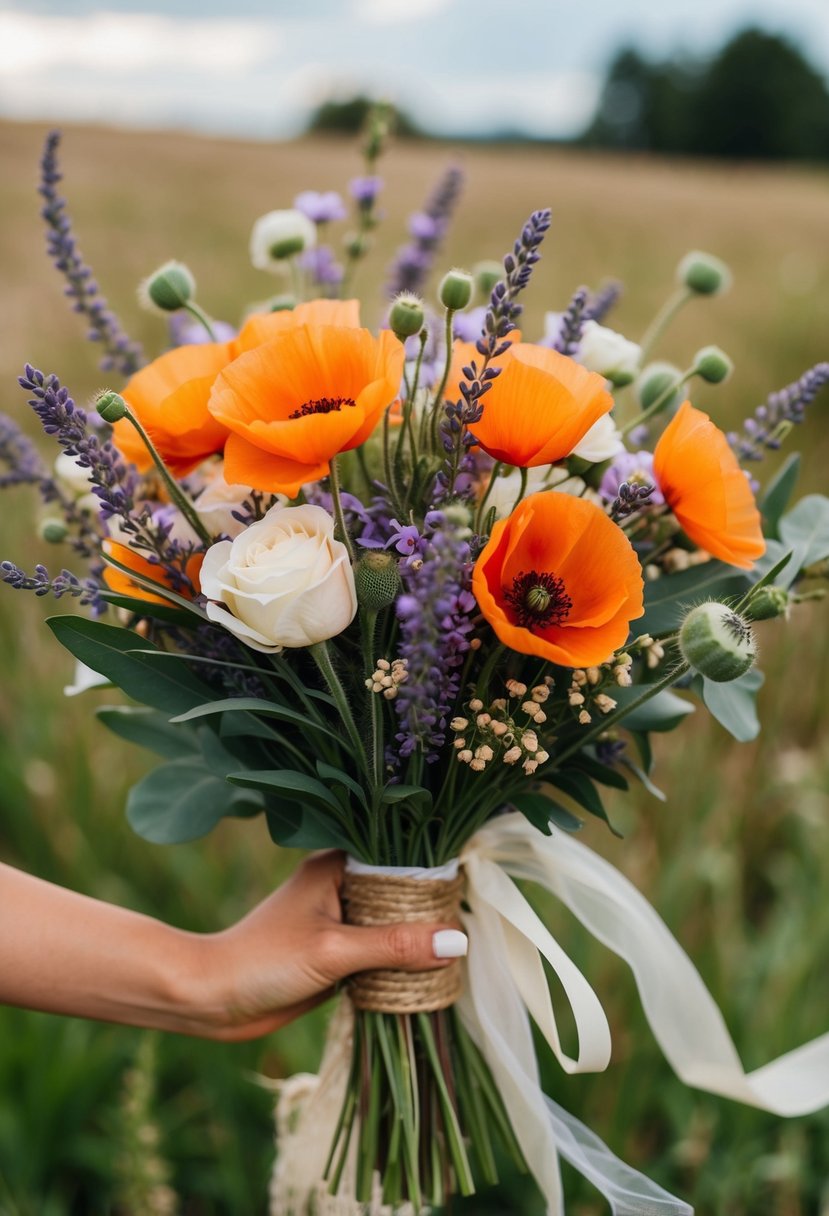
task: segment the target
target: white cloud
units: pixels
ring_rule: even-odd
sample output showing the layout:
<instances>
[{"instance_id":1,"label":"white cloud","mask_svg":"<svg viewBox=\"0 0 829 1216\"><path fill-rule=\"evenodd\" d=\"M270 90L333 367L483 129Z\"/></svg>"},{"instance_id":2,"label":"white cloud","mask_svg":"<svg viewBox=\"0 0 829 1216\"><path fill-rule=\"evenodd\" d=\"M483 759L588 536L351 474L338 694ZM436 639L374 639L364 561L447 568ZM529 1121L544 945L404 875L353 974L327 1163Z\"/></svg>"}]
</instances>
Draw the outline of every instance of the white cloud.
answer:
<instances>
[{"instance_id":1,"label":"white cloud","mask_svg":"<svg viewBox=\"0 0 829 1216\"><path fill-rule=\"evenodd\" d=\"M240 19L188 19L148 13L97 12L84 16L60 17L0 11L0 68L6 79L65 65L76 71L108 71L124 75L171 69L184 72L195 70L228 76L257 67L281 48L283 38L275 23Z\"/></svg>"},{"instance_id":2,"label":"white cloud","mask_svg":"<svg viewBox=\"0 0 829 1216\"><path fill-rule=\"evenodd\" d=\"M537 137L562 137L578 132L589 120L595 108L602 82L601 76L587 71L499 74L497 78L461 79L444 76L431 79L429 89L418 94L418 115L427 127L440 131L460 131L484 134L494 131L519 130Z\"/></svg>"},{"instance_id":3,"label":"white cloud","mask_svg":"<svg viewBox=\"0 0 829 1216\"><path fill-rule=\"evenodd\" d=\"M454 0L354 0L353 19L358 22L364 22L375 25L390 25L429 19L449 8Z\"/></svg>"}]
</instances>

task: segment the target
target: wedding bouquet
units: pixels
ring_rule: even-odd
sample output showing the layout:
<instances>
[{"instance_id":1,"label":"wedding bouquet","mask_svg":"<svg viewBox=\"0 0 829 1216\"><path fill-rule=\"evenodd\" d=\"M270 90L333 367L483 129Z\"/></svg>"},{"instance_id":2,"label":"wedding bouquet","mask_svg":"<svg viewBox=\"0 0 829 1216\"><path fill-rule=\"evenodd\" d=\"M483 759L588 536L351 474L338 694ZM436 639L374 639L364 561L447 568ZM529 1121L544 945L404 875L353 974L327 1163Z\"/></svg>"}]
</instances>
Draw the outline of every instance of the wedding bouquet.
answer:
<instances>
[{"instance_id":1,"label":"wedding bouquet","mask_svg":"<svg viewBox=\"0 0 829 1216\"><path fill-rule=\"evenodd\" d=\"M616 870L574 839L584 812L609 822L600 790L641 782L654 794L650 734L676 728L698 700L740 740L757 733L754 621L787 616L829 576L829 498L812 494L789 508L798 464L790 458L762 490L742 467L777 449L829 376L825 362L767 400L737 433L726 435L689 399L695 382L724 383L732 367L718 347L703 348L683 371L650 356L679 306L726 290L729 270L713 256L692 252L679 265L677 289L638 345L604 326L619 288L580 289L532 340L519 329L520 308L551 221L546 209L532 214L502 264L445 272L431 307L423 295L460 188L460 172L451 168L412 226L393 268L380 330L365 328L350 285L377 223L385 116L378 110L368 127L364 173L349 184L353 225L339 262L327 234L348 212L340 194L307 192L256 222L250 243L253 265L280 276L283 293L251 308L238 329L206 315L187 266L171 261L145 280L141 298L170 317L170 348L149 363L120 328L79 255L58 186L57 135L47 141L40 182L51 252L120 389L103 389L90 410L78 408L57 378L27 366L20 382L37 417L61 450L53 470L11 418L0 418L0 485L35 484L46 505L41 534L88 565L85 574L0 564L10 586L78 600L90 613L52 617L49 628L79 662L76 689L110 682L139 704L99 710L108 728L163 759L130 793L126 815L138 834L163 844L202 837L224 817L264 816L277 846L345 849L344 916L354 923L457 922L468 932L469 956L432 972L367 972L352 978L331 1029L320 1076L285 1083L278 1112L282 1146L271 1195L274 1213L424 1212L497 1181L496 1161L506 1155L534 1175L552 1214L561 1211L560 1154L598 1185L617 1213L691 1211L632 1169L540 1090L531 1020L568 1073L607 1067L610 1033L599 999L512 879L530 880L553 894L633 969L654 1034L685 1082L787 1115L829 1102L829 1035L747 1076L710 994L653 909ZM575 1059L562 1048L542 958L558 975L580 1037Z\"/></svg>"}]
</instances>

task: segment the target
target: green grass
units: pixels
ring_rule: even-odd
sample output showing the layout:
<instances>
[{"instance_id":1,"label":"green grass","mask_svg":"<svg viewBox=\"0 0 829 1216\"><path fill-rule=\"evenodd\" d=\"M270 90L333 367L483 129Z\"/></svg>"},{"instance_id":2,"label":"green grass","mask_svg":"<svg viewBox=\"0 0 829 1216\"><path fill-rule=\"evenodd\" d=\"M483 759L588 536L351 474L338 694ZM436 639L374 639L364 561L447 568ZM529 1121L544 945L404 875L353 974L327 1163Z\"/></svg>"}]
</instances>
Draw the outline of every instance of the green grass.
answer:
<instances>
[{"instance_id":1,"label":"green grass","mask_svg":"<svg viewBox=\"0 0 829 1216\"><path fill-rule=\"evenodd\" d=\"M753 1067L829 1028L829 738L825 727L829 668L826 607L817 604L762 629L762 736L740 748L700 711L674 736L658 741L658 780L669 796L664 807L643 795L611 806L626 836L620 843L592 824L584 837L635 881L688 950L724 1011L746 1065ZM715 341L733 356L738 370L728 385L695 396L726 428L806 367L829 356L829 262L825 234L829 203L829 174L801 170L740 168L505 147L458 149L469 181L441 266L502 255L531 208L552 204L555 221L529 296L524 332L536 335L545 309L561 309L576 286L618 276L628 289L612 322L630 338L639 335L668 290L676 261L691 247L718 253L736 272L729 296L689 307L661 353L684 366L697 347ZM208 841L162 850L133 837L123 818L124 793L148 762L97 725L92 711L107 693L68 702L59 695L72 667L41 622L56 607L0 587L0 857L42 876L197 930L222 927L261 897L295 861L270 846L261 823L227 823ZM163 323L136 308L133 289L140 278L168 256L189 262L199 282L199 298L212 313L235 321L244 302L269 295L274 281L252 270L245 255L250 224L260 212L289 204L302 187L341 188L358 168L351 143L317 141L274 146L72 128L64 147L65 183L81 246L130 331L154 351L163 342ZM590 979L607 1010L615 1039L613 1064L602 1076L569 1078L545 1063L548 1090L604 1137L615 1151L709 1213L737 1216L811 1216L829 1211L829 1115L785 1121L686 1089L670 1072L654 1044L625 967L581 932L559 908L549 909L553 930ZM140 1032L0 1009L0 1215L5 1216L89 1216L126 1210L119 1144L124 1076L138 1054ZM169 1036L158 1041L155 1119L184 1211L190 1216L263 1213L271 1152L270 1096L250 1076L276 1077L316 1065L323 1017L316 1015L261 1043L228 1046ZM24 359L59 375L80 402L106 382L42 250L34 187L43 127L0 124L0 256L4 288L0 302L0 408L24 419L24 396L14 383ZM375 258L358 284L372 322L380 313L382 270L403 237L405 216L425 195L450 153L439 146L393 148L384 169L388 182ZM7 494L0 512L0 554L27 564L64 559L36 541L35 502L27 494ZM829 446L825 396L792 441L805 452L800 491L824 488ZM569 1212L584 1216L606 1210L591 1190L568 1172ZM512 1185L487 1210L538 1212Z\"/></svg>"}]
</instances>

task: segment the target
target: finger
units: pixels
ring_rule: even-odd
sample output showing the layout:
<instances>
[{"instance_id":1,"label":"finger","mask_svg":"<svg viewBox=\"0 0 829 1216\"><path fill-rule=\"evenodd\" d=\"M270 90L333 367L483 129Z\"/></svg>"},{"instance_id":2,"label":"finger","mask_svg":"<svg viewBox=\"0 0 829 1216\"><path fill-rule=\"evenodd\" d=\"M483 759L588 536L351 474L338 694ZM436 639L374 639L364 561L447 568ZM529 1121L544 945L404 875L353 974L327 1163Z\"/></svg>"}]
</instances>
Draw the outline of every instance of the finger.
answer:
<instances>
[{"instance_id":1,"label":"finger","mask_svg":"<svg viewBox=\"0 0 829 1216\"><path fill-rule=\"evenodd\" d=\"M333 934L325 971L336 980L363 970L382 969L416 971L442 968L467 953L468 941L466 935L455 927L445 924L425 924L412 922L370 927L341 925Z\"/></svg>"}]
</instances>

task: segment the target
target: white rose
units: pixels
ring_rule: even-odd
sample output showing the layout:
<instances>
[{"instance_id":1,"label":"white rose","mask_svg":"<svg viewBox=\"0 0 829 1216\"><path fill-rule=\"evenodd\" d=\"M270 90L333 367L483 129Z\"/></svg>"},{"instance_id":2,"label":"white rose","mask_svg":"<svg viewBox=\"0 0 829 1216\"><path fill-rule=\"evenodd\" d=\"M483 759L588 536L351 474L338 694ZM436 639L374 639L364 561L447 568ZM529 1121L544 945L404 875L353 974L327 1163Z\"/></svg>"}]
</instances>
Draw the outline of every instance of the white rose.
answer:
<instances>
[{"instance_id":1,"label":"white rose","mask_svg":"<svg viewBox=\"0 0 829 1216\"><path fill-rule=\"evenodd\" d=\"M227 484L223 474L223 466L219 466L203 490L195 501L195 507L200 519L212 536L224 535L233 538L239 535L247 526L234 517L233 511L241 512L244 505L251 497L251 488L243 485ZM278 505L286 505L288 501L287 496L277 495Z\"/></svg>"},{"instance_id":2,"label":"white rose","mask_svg":"<svg viewBox=\"0 0 829 1216\"><path fill-rule=\"evenodd\" d=\"M619 376L631 379L638 373L641 357L641 348L637 344L626 339L622 335L589 319L584 325L582 336L576 357L577 361L589 370L602 374L611 380Z\"/></svg>"},{"instance_id":3,"label":"white rose","mask_svg":"<svg viewBox=\"0 0 829 1216\"><path fill-rule=\"evenodd\" d=\"M89 494L92 485L91 478L91 469L80 465L77 458L62 451L55 459L54 471L57 478L67 489L71 489L77 496Z\"/></svg>"},{"instance_id":4,"label":"white rose","mask_svg":"<svg viewBox=\"0 0 829 1216\"><path fill-rule=\"evenodd\" d=\"M255 221L250 240L250 254L253 265L258 269L273 271L281 269L286 259L298 253L315 246L317 238L316 225L299 210L273 210Z\"/></svg>"},{"instance_id":5,"label":"white rose","mask_svg":"<svg viewBox=\"0 0 829 1216\"><path fill-rule=\"evenodd\" d=\"M591 463L598 463L612 458L624 449L624 443L611 415L605 414L600 417L589 429L573 449L571 454Z\"/></svg>"},{"instance_id":6,"label":"white rose","mask_svg":"<svg viewBox=\"0 0 829 1216\"><path fill-rule=\"evenodd\" d=\"M207 551L200 575L201 590L208 599L207 614L212 621L221 624L252 648L265 652L312 645L341 633L355 617L357 604L353 573L345 546L334 538L334 520L322 507L308 505L292 507L274 506L262 520L245 528L234 540L220 541Z\"/></svg>"}]
</instances>

